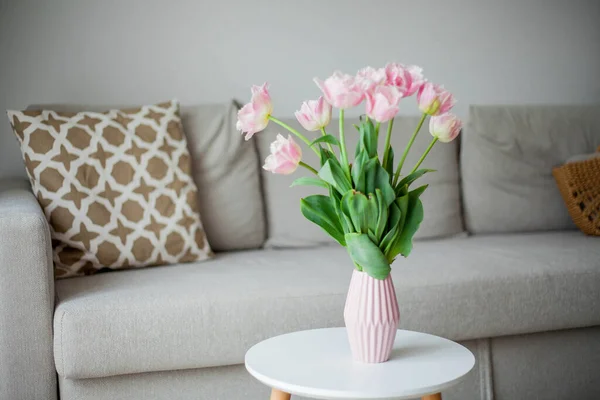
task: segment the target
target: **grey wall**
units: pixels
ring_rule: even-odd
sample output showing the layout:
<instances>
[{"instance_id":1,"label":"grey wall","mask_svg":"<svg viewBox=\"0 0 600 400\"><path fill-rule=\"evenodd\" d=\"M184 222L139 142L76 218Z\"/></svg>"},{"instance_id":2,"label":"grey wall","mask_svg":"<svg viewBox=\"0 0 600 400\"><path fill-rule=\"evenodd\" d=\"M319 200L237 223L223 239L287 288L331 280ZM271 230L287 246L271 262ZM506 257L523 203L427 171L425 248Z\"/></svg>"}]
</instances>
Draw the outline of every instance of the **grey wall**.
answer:
<instances>
[{"instance_id":1,"label":"grey wall","mask_svg":"<svg viewBox=\"0 0 600 400\"><path fill-rule=\"evenodd\" d=\"M429 79L443 83L458 96L457 114L465 116L471 103L567 103L600 102L600 1L594 0L487 0L452 1L430 0L425 2L381 0L225 1L110 0L104 1L78 0L0 0L0 109L23 108L28 104L54 102L120 104L148 103L176 97L184 103L216 102L233 98L248 100L250 83L271 82L276 115L290 116L302 100L317 97L318 91L311 81L314 76L326 77L335 67L352 73L365 64L378 65L393 60L422 65ZM5 117L0 124L0 177L24 174L17 145ZM403 112L414 115L414 104L407 100Z\"/></svg>"}]
</instances>

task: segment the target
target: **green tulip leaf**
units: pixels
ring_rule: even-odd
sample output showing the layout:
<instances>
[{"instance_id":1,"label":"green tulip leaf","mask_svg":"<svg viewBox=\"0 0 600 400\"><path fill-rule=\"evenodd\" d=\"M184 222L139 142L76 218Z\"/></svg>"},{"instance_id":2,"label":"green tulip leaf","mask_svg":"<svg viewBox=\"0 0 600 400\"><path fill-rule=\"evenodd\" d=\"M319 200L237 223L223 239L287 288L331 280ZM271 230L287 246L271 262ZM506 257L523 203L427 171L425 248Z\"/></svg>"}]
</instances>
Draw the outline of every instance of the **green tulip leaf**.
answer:
<instances>
[{"instance_id":1,"label":"green tulip leaf","mask_svg":"<svg viewBox=\"0 0 600 400\"><path fill-rule=\"evenodd\" d=\"M330 186L329 184L321 179L314 177L300 177L293 181L290 187L299 186L317 186L325 188L329 188Z\"/></svg>"},{"instance_id":2,"label":"green tulip leaf","mask_svg":"<svg viewBox=\"0 0 600 400\"><path fill-rule=\"evenodd\" d=\"M312 195L305 198L301 199L301 212L307 219L319 226L339 243L344 247L346 244L343 230L340 223L338 214L330 197L322 195Z\"/></svg>"},{"instance_id":3,"label":"green tulip leaf","mask_svg":"<svg viewBox=\"0 0 600 400\"><path fill-rule=\"evenodd\" d=\"M379 167L379 161L377 157L372 157L366 161L363 169L364 183L365 189L364 193L369 194L375 194L375 190L377 187L377 172Z\"/></svg>"},{"instance_id":4,"label":"green tulip leaf","mask_svg":"<svg viewBox=\"0 0 600 400\"><path fill-rule=\"evenodd\" d=\"M329 196L334 208L335 212L338 217L344 234L347 233L353 232L353 225L351 221L341 210L341 195L331 186L329 186Z\"/></svg>"},{"instance_id":5,"label":"green tulip leaf","mask_svg":"<svg viewBox=\"0 0 600 400\"><path fill-rule=\"evenodd\" d=\"M395 201L396 195L392 186L390 183L390 176L384 168L379 164L379 160L375 156L376 163L374 184L375 182L375 188L373 188L373 193L376 188L380 189L385 200L388 206Z\"/></svg>"},{"instance_id":6,"label":"green tulip leaf","mask_svg":"<svg viewBox=\"0 0 600 400\"><path fill-rule=\"evenodd\" d=\"M341 204L341 210L351 221L355 232L368 233L370 216L369 201L367 197L363 194L354 190L350 190L342 197Z\"/></svg>"},{"instance_id":7,"label":"green tulip leaf","mask_svg":"<svg viewBox=\"0 0 600 400\"><path fill-rule=\"evenodd\" d=\"M369 161L366 155L366 153L361 151L355 158L355 160L352 166L351 173L352 179L354 184L354 188L359 192L366 193L366 177L364 171L366 166L365 164Z\"/></svg>"},{"instance_id":8,"label":"green tulip leaf","mask_svg":"<svg viewBox=\"0 0 600 400\"><path fill-rule=\"evenodd\" d=\"M392 183L391 178L394 174L394 152L392 147L389 148L388 156L386 162L387 165L382 165L388 174L390 178L390 184Z\"/></svg>"},{"instance_id":9,"label":"green tulip leaf","mask_svg":"<svg viewBox=\"0 0 600 400\"><path fill-rule=\"evenodd\" d=\"M397 254L400 254L405 257L409 256L413 246L413 236L417 231L424 216L423 206L420 199L416 199L414 205L409 206L410 210L406 219L404 226L393 251Z\"/></svg>"},{"instance_id":10,"label":"green tulip leaf","mask_svg":"<svg viewBox=\"0 0 600 400\"><path fill-rule=\"evenodd\" d=\"M319 147L321 163L321 167L330 159L335 159L337 162L337 159L334 153L329 150L322 147Z\"/></svg>"},{"instance_id":11,"label":"green tulip leaf","mask_svg":"<svg viewBox=\"0 0 600 400\"><path fill-rule=\"evenodd\" d=\"M393 245L386 254L388 261L392 262L398 254L400 254L405 257L409 256L412 250L413 243L413 238L419 227L424 217L424 212L422 203L419 197L426 189L428 185L424 185L408 193L407 200L402 200L400 207L404 207L404 203L407 210L405 214L407 216L402 218L405 221L401 221L402 227L401 231Z\"/></svg>"},{"instance_id":12,"label":"green tulip leaf","mask_svg":"<svg viewBox=\"0 0 600 400\"><path fill-rule=\"evenodd\" d=\"M399 197L395 200L395 204L397 205L399 209L401 214L401 218L398 222L398 227L400 232L403 229L408 212L409 197L407 193L405 196Z\"/></svg>"},{"instance_id":13,"label":"green tulip leaf","mask_svg":"<svg viewBox=\"0 0 600 400\"><path fill-rule=\"evenodd\" d=\"M360 138L360 142L359 144L366 153L369 158L377 157L377 151L378 139L376 130L371 120L367 118L361 125Z\"/></svg>"},{"instance_id":14,"label":"green tulip leaf","mask_svg":"<svg viewBox=\"0 0 600 400\"><path fill-rule=\"evenodd\" d=\"M425 184L413 190L408 194L413 197L420 198L420 197L427 188L428 188L429 184Z\"/></svg>"},{"instance_id":15,"label":"green tulip leaf","mask_svg":"<svg viewBox=\"0 0 600 400\"><path fill-rule=\"evenodd\" d=\"M374 244L379 245L379 238L377 235L377 228L379 212L378 206L378 202L376 194L371 194L367 195L367 219L368 228L367 233ZM379 189L375 190L379 192Z\"/></svg>"},{"instance_id":16,"label":"green tulip leaf","mask_svg":"<svg viewBox=\"0 0 600 400\"><path fill-rule=\"evenodd\" d=\"M397 187L396 185L395 193L399 195L402 194L405 194L401 192L406 192L412 183L421 177L425 174L431 172L436 172L432 169L420 169L406 176L398 182ZM406 189L402 188L406 185Z\"/></svg>"},{"instance_id":17,"label":"green tulip leaf","mask_svg":"<svg viewBox=\"0 0 600 400\"><path fill-rule=\"evenodd\" d=\"M311 147L317 144L321 143L325 143L332 144L337 146L341 145L340 144L338 140L335 136L328 134L315 139L310 145Z\"/></svg>"},{"instance_id":18,"label":"green tulip leaf","mask_svg":"<svg viewBox=\"0 0 600 400\"><path fill-rule=\"evenodd\" d=\"M386 258L377 245L373 243L367 234L355 233L349 233L345 235L345 239L348 251L354 263L370 276L376 279L382 280L387 278L391 270L390 266Z\"/></svg>"},{"instance_id":19,"label":"green tulip leaf","mask_svg":"<svg viewBox=\"0 0 600 400\"><path fill-rule=\"evenodd\" d=\"M325 163L319 172L318 175L321 179L330 184L342 195L352 189L351 183L345 175L343 170L336 158L329 158Z\"/></svg>"},{"instance_id":20,"label":"green tulip leaf","mask_svg":"<svg viewBox=\"0 0 600 400\"><path fill-rule=\"evenodd\" d=\"M376 189L375 197L377 206L377 219L374 232L376 239L376 244L380 243L384 233L388 220L388 206L383 196L381 189Z\"/></svg>"},{"instance_id":21,"label":"green tulip leaf","mask_svg":"<svg viewBox=\"0 0 600 400\"><path fill-rule=\"evenodd\" d=\"M343 227L344 231L344 234L350 233L354 233L355 230L351 218L346 215L344 212L340 213Z\"/></svg>"},{"instance_id":22,"label":"green tulip leaf","mask_svg":"<svg viewBox=\"0 0 600 400\"><path fill-rule=\"evenodd\" d=\"M401 231L400 222L402 217L402 213L400 208L396 201L389 206L389 216L386 232L379 246L382 250L390 263L393 258L387 257L387 256L391 251L391 249Z\"/></svg>"}]
</instances>

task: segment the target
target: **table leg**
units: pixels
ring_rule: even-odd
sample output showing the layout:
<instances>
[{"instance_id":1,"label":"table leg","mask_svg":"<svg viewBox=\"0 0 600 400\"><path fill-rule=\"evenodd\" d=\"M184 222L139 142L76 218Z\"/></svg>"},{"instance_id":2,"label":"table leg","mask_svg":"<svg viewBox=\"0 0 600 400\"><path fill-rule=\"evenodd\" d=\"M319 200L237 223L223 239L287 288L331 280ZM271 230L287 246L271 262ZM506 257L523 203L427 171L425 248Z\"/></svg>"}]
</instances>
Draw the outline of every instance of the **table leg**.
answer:
<instances>
[{"instance_id":1,"label":"table leg","mask_svg":"<svg viewBox=\"0 0 600 400\"><path fill-rule=\"evenodd\" d=\"M289 393L286 393L277 389L273 388L271 393L270 400L290 400L291 396Z\"/></svg>"},{"instance_id":2,"label":"table leg","mask_svg":"<svg viewBox=\"0 0 600 400\"><path fill-rule=\"evenodd\" d=\"M422 397L422 400L442 400L442 396L441 393L436 393L438 394L434 394L425 396Z\"/></svg>"}]
</instances>

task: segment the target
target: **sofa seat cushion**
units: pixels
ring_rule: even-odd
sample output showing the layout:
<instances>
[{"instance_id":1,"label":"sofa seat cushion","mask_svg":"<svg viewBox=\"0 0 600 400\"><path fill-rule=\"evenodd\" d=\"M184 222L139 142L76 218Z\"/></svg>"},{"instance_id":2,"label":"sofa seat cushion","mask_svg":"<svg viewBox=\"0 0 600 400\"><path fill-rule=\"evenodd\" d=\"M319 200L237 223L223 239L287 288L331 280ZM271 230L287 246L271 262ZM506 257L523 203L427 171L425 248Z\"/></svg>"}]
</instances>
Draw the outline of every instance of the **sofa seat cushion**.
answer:
<instances>
[{"instance_id":1,"label":"sofa seat cushion","mask_svg":"<svg viewBox=\"0 0 600 400\"><path fill-rule=\"evenodd\" d=\"M243 362L245 351L259 340L290 331L320 327L343 326L342 313L352 265L344 249L333 245L310 249L261 250L222 254L200 266L192 264L108 273L56 282L58 301L54 323L56 368L61 376L72 379L237 364ZM400 306L402 328L427 332L459 340L600 325L600 249L597 238L587 237L576 231L472 237L418 242L410 258L397 260L392 269Z\"/></svg>"}]
</instances>

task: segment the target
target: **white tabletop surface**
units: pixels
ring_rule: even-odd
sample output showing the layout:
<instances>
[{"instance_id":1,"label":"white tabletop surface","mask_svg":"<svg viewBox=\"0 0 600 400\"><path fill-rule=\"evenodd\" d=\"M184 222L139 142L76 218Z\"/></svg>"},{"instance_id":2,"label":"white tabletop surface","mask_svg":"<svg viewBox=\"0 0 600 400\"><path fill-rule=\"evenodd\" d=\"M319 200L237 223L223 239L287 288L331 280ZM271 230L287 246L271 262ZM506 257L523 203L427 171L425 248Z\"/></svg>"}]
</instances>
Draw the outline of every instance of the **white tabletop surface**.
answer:
<instances>
[{"instance_id":1,"label":"white tabletop surface","mask_svg":"<svg viewBox=\"0 0 600 400\"><path fill-rule=\"evenodd\" d=\"M254 346L246 353L245 364L248 371L258 380L271 387L293 394L318 399L411 399L441 391L455 384L473 368L475 361L473 354L463 346L449 340L428 334L402 330L398 330L393 350L389 361L381 364L363 364L352 360L345 328L330 328L296 332L275 337L264 341Z\"/></svg>"}]
</instances>

